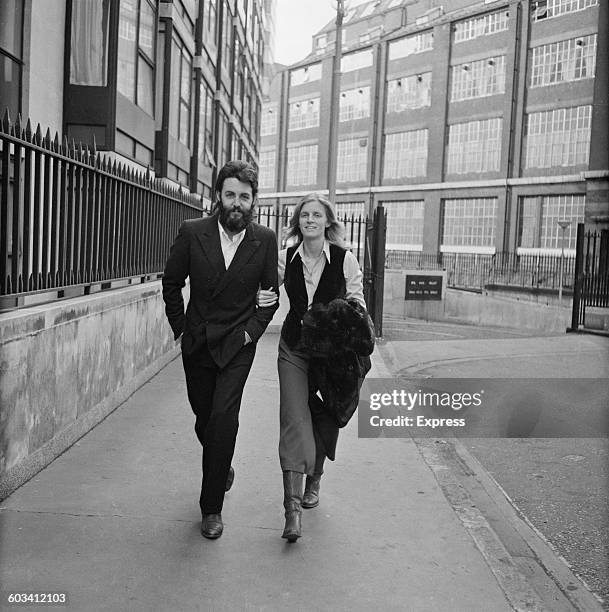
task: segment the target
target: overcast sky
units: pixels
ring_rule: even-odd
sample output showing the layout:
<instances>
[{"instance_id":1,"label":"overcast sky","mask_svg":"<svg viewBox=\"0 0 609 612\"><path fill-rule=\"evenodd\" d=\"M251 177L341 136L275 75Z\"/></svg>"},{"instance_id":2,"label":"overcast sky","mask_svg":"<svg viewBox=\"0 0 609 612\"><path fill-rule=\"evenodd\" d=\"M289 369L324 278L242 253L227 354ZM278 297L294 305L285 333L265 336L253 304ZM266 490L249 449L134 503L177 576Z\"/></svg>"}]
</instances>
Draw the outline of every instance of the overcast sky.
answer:
<instances>
[{"instance_id":1,"label":"overcast sky","mask_svg":"<svg viewBox=\"0 0 609 612\"><path fill-rule=\"evenodd\" d=\"M312 42L312 35L325 26L330 20L334 20L336 15L335 3L330 0L277 0L276 30L275 61L284 64L291 64L302 59L310 53ZM352 7L361 4L368 0L352 0L347 4Z\"/></svg>"}]
</instances>

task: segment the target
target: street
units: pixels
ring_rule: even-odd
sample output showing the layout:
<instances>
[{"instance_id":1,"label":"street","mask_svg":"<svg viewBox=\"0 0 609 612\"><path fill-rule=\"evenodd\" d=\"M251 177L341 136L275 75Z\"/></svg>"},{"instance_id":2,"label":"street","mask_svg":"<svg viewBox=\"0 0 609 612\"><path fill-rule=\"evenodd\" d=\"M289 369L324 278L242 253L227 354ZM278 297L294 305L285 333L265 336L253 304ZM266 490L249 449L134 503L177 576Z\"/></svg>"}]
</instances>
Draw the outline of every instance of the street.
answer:
<instances>
[{"instance_id":1,"label":"street","mask_svg":"<svg viewBox=\"0 0 609 612\"><path fill-rule=\"evenodd\" d=\"M485 437L459 440L496 481L526 518L543 534L591 589L606 600L609 596L609 441L605 438L586 437L558 438L519 438ZM609 377L609 338L589 335L532 334L524 331L412 320L404 321L389 318L384 321L384 341L381 352L397 376L444 378L539 378L541 396L552 393L552 379L605 378ZM574 405L570 411L571 422L576 421L583 407Z\"/></svg>"}]
</instances>

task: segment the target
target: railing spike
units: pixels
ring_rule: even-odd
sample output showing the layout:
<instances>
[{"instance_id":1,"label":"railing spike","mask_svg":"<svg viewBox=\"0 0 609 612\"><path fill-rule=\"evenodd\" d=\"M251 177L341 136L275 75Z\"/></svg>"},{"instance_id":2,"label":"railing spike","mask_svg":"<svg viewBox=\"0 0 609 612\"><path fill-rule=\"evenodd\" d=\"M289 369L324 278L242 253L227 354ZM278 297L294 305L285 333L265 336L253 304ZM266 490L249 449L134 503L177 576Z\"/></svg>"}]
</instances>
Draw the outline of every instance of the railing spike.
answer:
<instances>
[{"instance_id":1,"label":"railing spike","mask_svg":"<svg viewBox=\"0 0 609 612\"><path fill-rule=\"evenodd\" d=\"M97 153L97 149L95 133L93 133L92 153L92 155L96 155Z\"/></svg>"},{"instance_id":2,"label":"railing spike","mask_svg":"<svg viewBox=\"0 0 609 612\"><path fill-rule=\"evenodd\" d=\"M47 150L51 150L51 135L50 128L47 128L47 130L44 139L44 146Z\"/></svg>"},{"instance_id":3,"label":"railing spike","mask_svg":"<svg viewBox=\"0 0 609 612\"><path fill-rule=\"evenodd\" d=\"M11 125L9 109L7 108L6 108L1 124L1 128L4 133L8 134L10 130L10 123Z\"/></svg>"},{"instance_id":4,"label":"railing spike","mask_svg":"<svg viewBox=\"0 0 609 612\"><path fill-rule=\"evenodd\" d=\"M29 117L25 128L24 134L25 140L30 143L32 142L32 130L31 121Z\"/></svg>"},{"instance_id":5,"label":"railing spike","mask_svg":"<svg viewBox=\"0 0 609 612\"><path fill-rule=\"evenodd\" d=\"M42 129L39 122L38 122L35 135L35 142L37 145L41 145L43 140Z\"/></svg>"}]
</instances>

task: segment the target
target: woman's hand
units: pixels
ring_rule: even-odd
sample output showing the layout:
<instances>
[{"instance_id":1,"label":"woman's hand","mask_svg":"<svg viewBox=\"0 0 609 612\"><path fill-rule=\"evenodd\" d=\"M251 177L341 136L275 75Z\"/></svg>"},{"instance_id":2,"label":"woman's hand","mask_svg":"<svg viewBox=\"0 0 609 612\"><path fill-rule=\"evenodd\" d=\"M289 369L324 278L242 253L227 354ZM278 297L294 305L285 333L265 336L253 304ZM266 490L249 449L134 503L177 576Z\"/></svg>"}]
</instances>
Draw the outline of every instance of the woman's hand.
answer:
<instances>
[{"instance_id":1,"label":"woman's hand","mask_svg":"<svg viewBox=\"0 0 609 612\"><path fill-rule=\"evenodd\" d=\"M278 297L274 291L272 286L268 289L259 289L256 296L256 303L258 307L269 307L274 305L278 301Z\"/></svg>"}]
</instances>

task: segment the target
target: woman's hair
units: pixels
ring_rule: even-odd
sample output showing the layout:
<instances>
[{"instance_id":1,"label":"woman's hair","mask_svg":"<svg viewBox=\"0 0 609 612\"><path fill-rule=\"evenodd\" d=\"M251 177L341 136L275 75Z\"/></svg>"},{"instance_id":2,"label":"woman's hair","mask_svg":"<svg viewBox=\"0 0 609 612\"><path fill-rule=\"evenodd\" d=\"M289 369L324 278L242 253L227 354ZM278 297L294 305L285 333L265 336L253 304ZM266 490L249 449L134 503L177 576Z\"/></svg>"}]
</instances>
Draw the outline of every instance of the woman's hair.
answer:
<instances>
[{"instance_id":1,"label":"woman's hair","mask_svg":"<svg viewBox=\"0 0 609 612\"><path fill-rule=\"evenodd\" d=\"M331 243L341 246L344 244L344 226L336 217L333 205L325 198L317 193L310 193L302 198L296 206L290 219L287 227L284 231L286 240L292 238L296 238L296 244L302 243L303 237L299 225L299 220L301 211L304 205L311 202L319 202L324 208L329 226L325 230L325 238Z\"/></svg>"}]
</instances>

